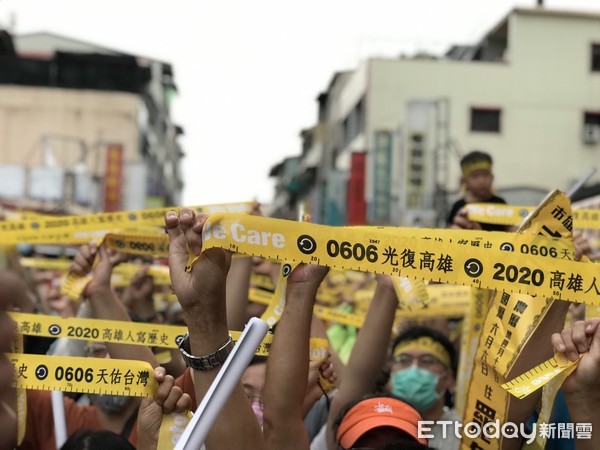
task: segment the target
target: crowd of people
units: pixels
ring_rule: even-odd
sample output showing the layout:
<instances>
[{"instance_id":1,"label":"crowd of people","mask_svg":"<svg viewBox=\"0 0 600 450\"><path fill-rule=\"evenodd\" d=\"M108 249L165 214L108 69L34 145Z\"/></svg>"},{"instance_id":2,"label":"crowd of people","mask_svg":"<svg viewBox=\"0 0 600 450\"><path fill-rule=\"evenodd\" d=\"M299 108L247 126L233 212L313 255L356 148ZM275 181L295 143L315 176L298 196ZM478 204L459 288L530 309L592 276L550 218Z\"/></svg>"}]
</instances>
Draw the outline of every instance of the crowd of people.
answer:
<instances>
[{"instance_id":1,"label":"crowd of people","mask_svg":"<svg viewBox=\"0 0 600 450\"><path fill-rule=\"evenodd\" d=\"M0 275L0 449L57 450L51 393L45 390L27 390L24 435L18 443L19 415L15 390L10 387L17 373L9 357L18 331L8 313L15 310L30 313L185 326L188 332L178 349L170 349L168 361L160 364L156 355L165 349L128 344L23 335L24 353L79 356L147 361L153 368L158 387L155 397L142 398L119 395L66 393L63 400L68 437L60 449L157 449L163 417L170 414L196 410L233 347L229 330L242 330L250 317L261 316L266 306L249 300L252 275L270 276L274 286L278 283L279 263L255 257L234 257L230 251L214 247L203 251L202 231L208 217L184 208L167 213L164 219L169 241L170 288L178 301L170 303L157 302L157 294L165 292L148 273L149 260L138 257L139 270L126 286L116 288L110 283L114 269L131 258L94 243L82 246L70 263L69 272L81 276L92 275L78 303L61 294L59 281L63 274L54 270L22 268L17 254L7 255L7 266ZM204 443L206 449L421 449L454 450L461 448L461 437L443 432L442 424L463 421L455 407L461 335L450 331L461 324L461 317L396 321L395 313L400 303L390 275L365 276L354 282L375 284L360 330L319 319L313 314L320 287L328 281L328 267L300 263L286 278L285 307L278 322L270 331L274 337L267 356L255 356L224 405ZM539 346L579 363L562 385L561 394L570 422L593 425L589 439L549 439L546 448L600 449L600 425L596 412L600 406L600 319L584 319L580 306L560 302L556 315L572 310L570 322L558 316L557 326L540 329ZM492 161L486 153L474 152L462 160L465 199L455 205L448 220L450 227L474 230L489 229L469 220L465 205L471 202L504 202L492 194ZM309 337L331 338L327 358L309 360ZM539 411L539 402L517 403L522 422L531 421ZM339 307L351 307L354 285L338 294ZM522 448L521 439L506 439L501 448ZM434 423L424 437L419 423ZM325 393L325 383L335 386L335 390ZM190 254L199 256L189 268ZM579 241L580 251L586 252L585 242Z\"/></svg>"}]
</instances>

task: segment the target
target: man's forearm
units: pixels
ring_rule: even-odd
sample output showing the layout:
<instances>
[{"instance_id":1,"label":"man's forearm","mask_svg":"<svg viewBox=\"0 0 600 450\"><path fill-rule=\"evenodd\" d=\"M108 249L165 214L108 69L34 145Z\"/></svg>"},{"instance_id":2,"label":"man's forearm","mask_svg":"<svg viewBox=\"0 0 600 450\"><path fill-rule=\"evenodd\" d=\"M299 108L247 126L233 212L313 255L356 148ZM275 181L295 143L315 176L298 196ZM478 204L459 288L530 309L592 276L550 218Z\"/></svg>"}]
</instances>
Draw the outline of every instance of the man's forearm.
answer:
<instances>
[{"instance_id":1,"label":"man's forearm","mask_svg":"<svg viewBox=\"0 0 600 450\"><path fill-rule=\"evenodd\" d=\"M99 319L130 322L131 320L124 306L120 303L111 289L108 287L105 289L98 290L89 296L89 300L95 317ZM111 357L118 359L126 359L148 361L154 368L159 365L157 361L149 347L133 345L113 343L107 343L108 351Z\"/></svg>"},{"instance_id":2,"label":"man's forearm","mask_svg":"<svg viewBox=\"0 0 600 450\"><path fill-rule=\"evenodd\" d=\"M586 395L565 395L566 400L569 411L571 422L575 424L591 424L591 439L575 439L576 450L596 450L600 448L600 393L589 393ZM575 437L578 437L576 432Z\"/></svg>"}]
</instances>

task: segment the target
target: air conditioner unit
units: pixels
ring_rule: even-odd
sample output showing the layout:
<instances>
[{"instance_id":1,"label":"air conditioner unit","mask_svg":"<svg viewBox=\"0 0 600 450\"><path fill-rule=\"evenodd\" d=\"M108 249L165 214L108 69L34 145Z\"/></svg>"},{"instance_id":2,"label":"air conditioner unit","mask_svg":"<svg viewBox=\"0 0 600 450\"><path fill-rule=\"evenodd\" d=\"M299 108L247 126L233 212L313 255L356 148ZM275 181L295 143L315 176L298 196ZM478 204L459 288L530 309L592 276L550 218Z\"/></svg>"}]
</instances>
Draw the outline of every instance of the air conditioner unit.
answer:
<instances>
[{"instance_id":1,"label":"air conditioner unit","mask_svg":"<svg viewBox=\"0 0 600 450\"><path fill-rule=\"evenodd\" d=\"M600 125L596 124L585 124L583 128L582 139L583 143L590 145L596 144L600 143Z\"/></svg>"}]
</instances>

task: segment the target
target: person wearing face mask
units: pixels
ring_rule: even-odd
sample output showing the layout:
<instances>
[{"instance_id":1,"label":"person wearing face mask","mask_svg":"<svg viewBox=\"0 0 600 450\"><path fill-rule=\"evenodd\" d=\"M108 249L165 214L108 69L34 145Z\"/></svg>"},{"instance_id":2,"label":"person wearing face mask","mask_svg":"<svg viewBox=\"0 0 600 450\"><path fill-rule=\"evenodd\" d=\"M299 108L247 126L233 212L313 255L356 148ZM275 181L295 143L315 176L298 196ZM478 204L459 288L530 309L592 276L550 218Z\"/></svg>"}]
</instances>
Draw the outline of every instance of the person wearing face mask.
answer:
<instances>
[{"instance_id":1,"label":"person wearing face mask","mask_svg":"<svg viewBox=\"0 0 600 450\"><path fill-rule=\"evenodd\" d=\"M438 331L424 327L414 327L401 334L395 341L392 354L393 358L390 379L390 391L392 395L413 406L422 416L425 421L449 421L456 422L461 420L457 413L452 409L446 406L446 400L449 394L453 393L455 386L455 351L449 340ZM458 450L461 441L453 433L454 425L444 438L442 438L442 425L433 424L431 432L434 438L430 439L429 447L440 450Z\"/></svg>"}]
</instances>

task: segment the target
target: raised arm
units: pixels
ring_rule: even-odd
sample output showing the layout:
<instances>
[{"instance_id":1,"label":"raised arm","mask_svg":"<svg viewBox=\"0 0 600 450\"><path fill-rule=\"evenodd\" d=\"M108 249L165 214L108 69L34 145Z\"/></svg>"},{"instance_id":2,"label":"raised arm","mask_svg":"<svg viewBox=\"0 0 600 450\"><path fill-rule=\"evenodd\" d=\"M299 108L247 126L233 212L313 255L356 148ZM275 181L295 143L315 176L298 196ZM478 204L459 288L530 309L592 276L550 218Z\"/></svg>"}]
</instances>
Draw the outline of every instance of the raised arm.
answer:
<instances>
[{"instance_id":1,"label":"raised arm","mask_svg":"<svg viewBox=\"0 0 600 450\"><path fill-rule=\"evenodd\" d=\"M344 370L343 378L336 396L332 402L328 417L327 428L327 441L329 450L333 450L337 448L332 426L341 409L349 402L356 400L373 391L387 355L394 318L394 312L399 303L389 276L378 276L376 289L363 326L359 333L347 365Z\"/></svg>"},{"instance_id":2,"label":"raised arm","mask_svg":"<svg viewBox=\"0 0 600 450\"><path fill-rule=\"evenodd\" d=\"M154 397L144 398L140 405L137 424L138 430L138 448L146 450L156 450L158 447L159 434L163 416L173 413L183 413L191 408L192 401L189 395L184 393L179 387L175 385L173 377L166 374L165 368L158 367L153 370L159 386L157 393Z\"/></svg>"},{"instance_id":3,"label":"raised arm","mask_svg":"<svg viewBox=\"0 0 600 450\"><path fill-rule=\"evenodd\" d=\"M84 245L74 259L70 269L73 273L83 276L92 271L93 278L86 287L84 294L89 300L95 317L99 319L122 321L130 322L131 320L124 306L117 298L111 288L110 283L113 266L119 259L118 255L107 250L104 246ZM107 342L108 352L112 358L148 361L153 367L159 366L150 348L142 346ZM95 266L94 261L99 258Z\"/></svg>"},{"instance_id":4,"label":"raised arm","mask_svg":"<svg viewBox=\"0 0 600 450\"><path fill-rule=\"evenodd\" d=\"M308 436L303 423L303 405L306 392L309 367L309 343L312 312L318 287L329 269L323 267L300 264L287 278L286 305L276 329L267 364L267 371L263 395L264 407L264 434L268 449L307 449L309 445Z\"/></svg>"},{"instance_id":5,"label":"raised arm","mask_svg":"<svg viewBox=\"0 0 600 450\"><path fill-rule=\"evenodd\" d=\"M182 307L184 318L188 326L189 336L189 352L196 357L208 355L223 347L229 337L225 303L227 274L231 263L231 254L225 250L214 248L202 253L202 231L207 215L195 215L190 209L182 209L179 213L173 212L166 213L165 221L169 238L169 265L173 289ZM205 443L207 449L263 449L264 445L261 430L241 385L239 382L214 424ZM196 398L198 402L203 398L218 373L218 369L204 370L192 370ZM200 255L190 272L185 271L190 252L194 255Z\"/></svg>"},{"instance_id":6,"label":"raised arm","mask_svg":"<svg viewBox=\"0 0 600 450\"><path fill-rule=\"evenodd\" d=\"M565 380L562 386L570 414L571 422L577 424L591 424L591 439L576 439L576 450L595 450L600 448L600 414L600 319L595 318L587 321L578 321L571 327L552 335L552 342L555 352L562 354L572 361L576 360L581 356L578 366Z\"/></svg>"}]
</instances>

